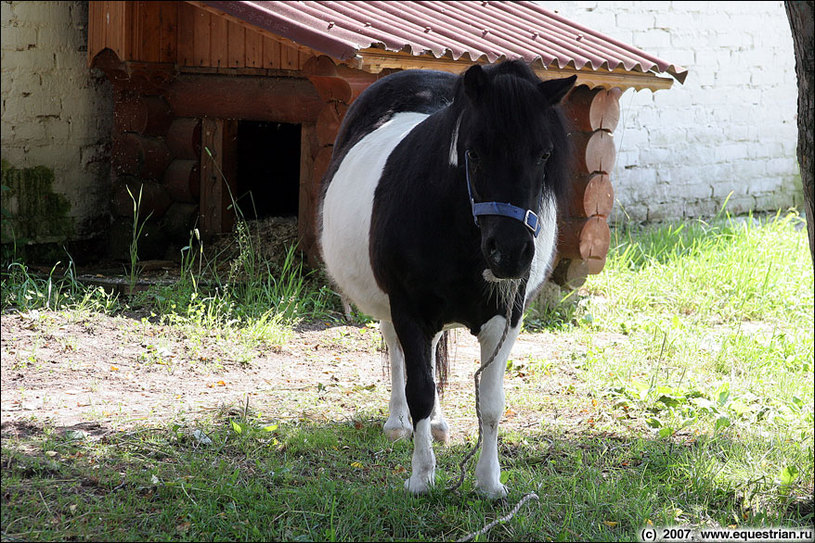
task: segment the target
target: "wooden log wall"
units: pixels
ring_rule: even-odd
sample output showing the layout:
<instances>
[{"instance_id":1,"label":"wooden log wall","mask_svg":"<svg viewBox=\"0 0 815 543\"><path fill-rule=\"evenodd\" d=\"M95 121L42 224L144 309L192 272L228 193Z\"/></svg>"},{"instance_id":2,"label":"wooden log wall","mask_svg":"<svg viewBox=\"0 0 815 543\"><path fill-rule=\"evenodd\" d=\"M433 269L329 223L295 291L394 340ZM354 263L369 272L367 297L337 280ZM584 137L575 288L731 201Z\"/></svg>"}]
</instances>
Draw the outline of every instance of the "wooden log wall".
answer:
<instances>
[{"instance_id":1,"label":"wooden log wall","mask_svg":"<svg viewBox=\"0 0 815 543\"><path fill-rule=\"evenodd\" d=\"M115 218L111 230L112 257L125 257L132 235L134 203L131 195L137 199L141 189L139 217L151 239L140 244L140 258L165 258L168 245L187 242L198 217L200 191L201 119L195 118L175 117L166 99L159 95L145 95L126 85L114 89L114 126L111 158L112 174L112 210Z\"/></svg>"},{"instance_id":2,"label":"wooden log wall","mask_svg":"<svg viewBox=\"0 0 815 543\"><path fill-rule=\"evenodd\" d=\"M316 231L316 215L323 178L327 170L333 151L333 145L341 123L351 103L366 87L376 80L376 76L350 77L346 74L340 72L332 59L326 56L311 58L304 66L304 73L319 94L323 104L315 122L302 124L301 146L300 185L298 223L300 246L308 255L312 264L316 264L319 258Z\"/></svg>"},{"instance_id":3,"label":"wooden log wall","mask_svg":"<svg viewBox=\"0 0 815 543\"><path fill-rule=\"evenodd\" d=\"M573 198L567 207L560 210L557 260L551 279L559 285L574 289L579 287L585 282L587 275L600 273L604 266L610 243L610 233L608 219L613 207L614 192L610 179L616 156L613 134L619 120L620 113L619 104L620 89L614 88L608 90L581 85L573 90L564 102L563 110L567 119L571 124L572 143L575 154L572 172Z\"/></svg>"}]
</instances>

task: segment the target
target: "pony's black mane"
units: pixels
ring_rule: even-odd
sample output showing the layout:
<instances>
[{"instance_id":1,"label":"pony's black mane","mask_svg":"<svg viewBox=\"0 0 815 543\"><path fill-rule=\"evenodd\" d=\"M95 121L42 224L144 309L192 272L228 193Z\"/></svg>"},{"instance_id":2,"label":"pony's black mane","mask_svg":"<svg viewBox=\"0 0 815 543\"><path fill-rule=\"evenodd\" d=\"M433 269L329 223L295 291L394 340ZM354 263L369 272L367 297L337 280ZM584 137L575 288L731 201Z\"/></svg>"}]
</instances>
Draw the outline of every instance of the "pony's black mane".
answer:
<instances>
[{"instance_id":1,"label":"pony's black mane","mask_svg":"<svg viewBox=\"0 0 815 543\"><path fill-rule=\"evenodd\" d=\"M530 92L531 88L535 88L542 82L528 65L519 59L498 64L481 67L487 78L489 93L486 97L490 117L501 120L500 130L504 134L512 134L519 137L524 137L524 132L528 130L530 116L539 113L544 115L543 126L549 133L553 147L551 158L547 164L544 182L546 187L555 197L559 207L563 208L570 197L569 169L572 153L568 138L561 136L570 134L570 126L559 107L550 107L537 92ZM455 98L450 107L456 119L470 104L464 90L464 75L457 77L454 94Z\"/></svg>"}]
</instances>

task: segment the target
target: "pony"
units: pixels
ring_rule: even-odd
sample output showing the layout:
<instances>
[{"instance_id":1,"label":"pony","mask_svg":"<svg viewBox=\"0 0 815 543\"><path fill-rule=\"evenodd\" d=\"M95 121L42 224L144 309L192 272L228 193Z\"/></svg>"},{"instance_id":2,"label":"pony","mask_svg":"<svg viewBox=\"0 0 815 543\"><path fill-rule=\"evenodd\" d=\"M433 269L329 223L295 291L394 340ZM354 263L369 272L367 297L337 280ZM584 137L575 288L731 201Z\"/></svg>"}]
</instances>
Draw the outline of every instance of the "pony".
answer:
<instances>
[{"instance_id":1,"label":"pony","mask_svg":"<svg viewBox=\"0 0 815 543\"><path fill-rule=\"evenodd\" d=\"M436 462L431 440L446 442L450 431L442 413L433 372L444 364L437 352L446 329L464 326L479 339L482 367L490 359L478 385L483 442L475 473L475 488L492 499L506 496L507 490L501 482L496 430L504 410L503 378L508 355L519 332L525 303L535 295L550 271L557 239L557 208L568 187L569 148L566 124L557 106L573 86L577 76L543 81L520 59L485 67L475 64L459 75L429 70L406 70L379 79L359 95L341 123L323 184L318 216L318 243L328 277L364 313L378 319L390 358L392 385L389 414L383 430L392 439L414 437L411 473L404 486L412 493L426 493L434 483Z\"/></svg>"}]
</instances>

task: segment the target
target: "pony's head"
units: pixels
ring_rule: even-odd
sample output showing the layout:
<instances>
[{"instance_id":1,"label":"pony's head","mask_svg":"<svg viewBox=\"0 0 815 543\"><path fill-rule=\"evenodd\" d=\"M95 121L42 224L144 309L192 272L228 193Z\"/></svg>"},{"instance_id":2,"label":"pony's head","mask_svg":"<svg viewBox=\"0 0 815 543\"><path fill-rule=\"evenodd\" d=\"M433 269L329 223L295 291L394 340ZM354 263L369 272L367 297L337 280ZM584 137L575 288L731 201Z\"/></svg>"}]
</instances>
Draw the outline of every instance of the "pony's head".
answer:
<instances>
[{"instance_id":1,"label":"pony's head","mask_svg":"<svg viewBox=\"0 0 815 543\"><path fill-rule=\"evenodd\" d=\"M460 107L456 156L458 164L464 168L473 207L474 218L480 229L482 253L493 279L517 279L525 276L529 271L534 254L534 242L541 224L540 211L551 209L566 187L566 166L569 160L567 134L562 118L555 107L573 86L576 76L541 82L523 61L513 61L486 68L476 65L468 69L459 81L455 100ZM551 231L540 235L553 235Z\"/></svg>"}]
</instances>

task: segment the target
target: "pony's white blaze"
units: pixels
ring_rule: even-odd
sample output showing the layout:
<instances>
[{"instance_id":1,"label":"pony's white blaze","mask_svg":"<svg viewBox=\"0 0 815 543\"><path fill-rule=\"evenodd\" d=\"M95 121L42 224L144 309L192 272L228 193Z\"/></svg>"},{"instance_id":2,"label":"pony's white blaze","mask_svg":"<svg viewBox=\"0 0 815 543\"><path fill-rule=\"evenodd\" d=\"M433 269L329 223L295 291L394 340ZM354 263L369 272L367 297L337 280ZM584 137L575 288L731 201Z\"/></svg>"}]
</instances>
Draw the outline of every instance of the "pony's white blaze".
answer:
<instances>
[{"instance_id":1,"label":"pony's white blaze","mask_svg":"<svg viewBox=\"0 0 815 543\"><path fill-rule=\"evenodd\" d=\"M530 294L535 293L548 275L553 259L557 236L557 207L553 198L545 197L538 217L541 224L541 230L535 241L535 253L531 265L530 274L527 283L526 292Z\"/></svg>"},{"instance_id":2,"label":"pony's white blaze","mask_svg":"<svg viewBox=\"0 0 815 543\"><path fill-rule=\"evenodd\" d=\"M389 155L403 138L428 115L414 112L403 112L396 114L380 127L362 138L346 155L330 183L324 199L321 242L323 257L333 279L363 312L381 320L391 320L390 305L387 295L378 287L374 277L369 252L369 237L374 194Z\"/></svg>"}]
</instances>

